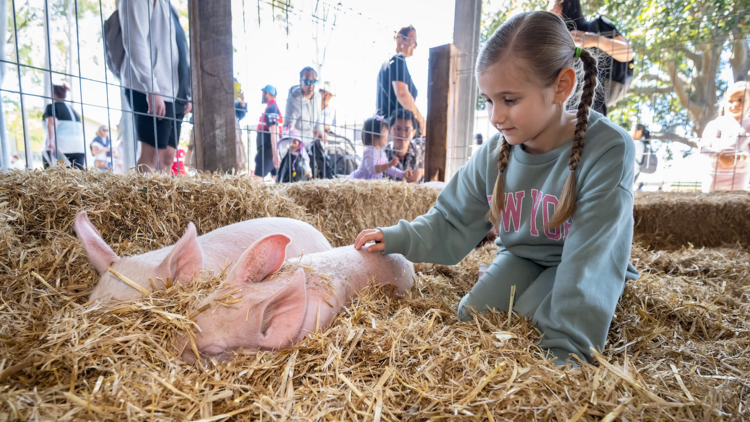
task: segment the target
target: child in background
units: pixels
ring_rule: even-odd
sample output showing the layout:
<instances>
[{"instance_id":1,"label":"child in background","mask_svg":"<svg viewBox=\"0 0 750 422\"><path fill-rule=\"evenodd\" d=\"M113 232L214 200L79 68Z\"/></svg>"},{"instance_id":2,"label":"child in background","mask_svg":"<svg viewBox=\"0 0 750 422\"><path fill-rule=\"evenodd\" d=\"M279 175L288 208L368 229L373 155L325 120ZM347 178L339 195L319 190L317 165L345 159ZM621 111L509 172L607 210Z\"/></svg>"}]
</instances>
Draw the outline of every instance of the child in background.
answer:
<instances>
[{"instance_id":1,"label":"child in background","mask_svg":"<svg viewBox=\"0 0 750 422\"><path fill-rule=\"evenodd\" d=\"M591 108L599 75L595 56L577 46L563 19L549 12L537 11L518 14L504 22L483 46L477 60L476 75L481 97L485 98L491 122L501 133L494 136L452 177L430 212L410 222L402 220L396 226L362 231L353 245L358 249L375 240L367 252L400 253L411 261L455 265L474 249L495 223L499 230L498 253L492 264L458 305L458 317L466 321L473 319L471 311L486 312L488 307L507 312L513 285L516 293L513 311L530 318L542 332L541 347L549 351L561 365L572 355L593 363L592 350L604 350L611 321L627 279L638 279L638 273L629 262L633 231L633 202L634 144L625 131Z\"/></svg>"},{"instance_id":2,"label":"child in background","mask_svg":"<svg viewBox=\"0 0 750 422\"><path fill-rule=\"evenodd\" d=\"M366 147L363 153L363 158L358 169L349 176L350 179L381 180L384 172L398 179L411 177L412 173L410 169L405 171L395 168L400 160L396 157L389 161L383 149L388 143L389 129L382 117L376 116L365 121L362 131L362 136L363 142Z\"/></svg>"},{"instance_id":3,"label":"child in background","mask_svg":"<svg viewBox=\"0 0 750 422\"><path fill-rule=\"evenodd\" d=\"M723 100L719 117L708 123L703 133L700 144L700 153L708 159L704 169L705 178L702 182L702 191L707 192L718 190L746 190L750 179L750 166L747 161L750 150L750 138L747 134L750 123L750 85L746 82L738 82L728 87Z\"/></svg>"},{"instance_id":4,"label":"child in background","mask_svg":"<svg viewBox=\"0 0 750 422\"><path fill-rule=\"evenodd\" d=\"M290 128L282 136L278 146L281 156L283 157L279 167L276 180L278 183L303 181L312 178L312 174L310 166L310 158L301 141L301 137L299 131L294 128Z\"/></svg>"}]
</instances>

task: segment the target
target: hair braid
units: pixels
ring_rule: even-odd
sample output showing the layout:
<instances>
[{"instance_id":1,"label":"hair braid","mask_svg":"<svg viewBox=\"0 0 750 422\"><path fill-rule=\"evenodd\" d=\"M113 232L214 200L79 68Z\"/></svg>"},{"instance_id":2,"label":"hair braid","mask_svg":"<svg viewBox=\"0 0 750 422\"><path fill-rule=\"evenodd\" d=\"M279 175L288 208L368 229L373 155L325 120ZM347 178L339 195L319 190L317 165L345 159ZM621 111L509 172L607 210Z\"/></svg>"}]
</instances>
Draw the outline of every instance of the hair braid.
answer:
<instances>
[{"instance_id":1,"label":"hair braid","mask_svg":"<svg viewBox=\"0 0 750 422\"><path fill-rule=\"evenodd\" d=\"M558 206L554 214L545 227L552 228L561 226L575 211L575 200L576 188L575 173L583 150L585 135L588 123L589 110L593 102L598 80L598 74L597 61L593 55L584 49L581 53L580 58L583 64L584 71L583 86L581 97L578 107L577 114L577 121L575 129L572 149L569 164L569 173L564 186Z\"/></svg>"},{"instance_id":2,"label":"hair braid","mask_svg":"<svg viewBox=\"0 0 750 422\"><path fill-rule=\"evenodd\" d=\"M497 166L498 170L498 174L493 192L493 195L490 210L487 215L488 220L494 225L499 224L501 219L501 213L505 208L505 204L504 173L507 167L510 153L512 146L502 137L501 142Z\"/></svg>"}]
</instances>

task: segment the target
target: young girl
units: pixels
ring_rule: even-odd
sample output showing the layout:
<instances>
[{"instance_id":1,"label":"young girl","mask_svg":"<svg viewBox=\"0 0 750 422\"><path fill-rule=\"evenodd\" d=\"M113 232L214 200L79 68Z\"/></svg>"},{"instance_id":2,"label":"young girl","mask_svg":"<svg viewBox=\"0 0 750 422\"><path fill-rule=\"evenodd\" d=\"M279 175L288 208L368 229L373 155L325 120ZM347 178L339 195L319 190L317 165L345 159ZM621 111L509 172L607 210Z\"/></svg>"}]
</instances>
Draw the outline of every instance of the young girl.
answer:
<instances>
[{"instance_id":1,"label":"young girl","mask_svg":"<svg viewBox=\"0 0 750 422\"><path fill-rule=\"evenodd\" d=\"M283 156L277 175L277 183L305 181L313 177L310 166L310 159L308 154L301 139L300 132L294 128L290 128L283 133L278 147L281 155Z\"/></svg>"},{"instance_id":2,"label":"young girl","mask_svg":"<svg viewBox=\"0 0 750 422\"><path fill-rule=\"evenodd\" d=\"M501 133L486 142L450 180L431 211L410 223L403 220L396 226L362 231L355 242L357 250L372 240L380 243L369 246L368 252L400 253L412 261L454 265L464 258L481 240L495 223L499 227L498 252L493 263L459 304L458 317L464 320L473 319L470 311L483 312L490 308L508 311L512 285L517 289L513 310L532 319L543 334L541 344L562 364L573 354L591 363L591 351L604 348L608 330L626 279L636 279L638 274L629 262L633 230L633 176L634 146L626 132L595 111L590 111L598 76L596 60L587 50L577 48L562 19L549 12L538 11L520 14L503 23L482 48L477 61L477 83L487 103L491 122ZM581 84L581 95L572 95ZM570 113L565 105L578 106Z\"/></svg>"},{"instance_id":3,"label":"young girl","mask_svg":"<svg viewBox=\"0 0 750 422\"><path fill-rule=\"evenodd\" d=\"M349 179L358 179L375 180L382 179L384 172L398 179L411 177L411 169L403 171L394 167L398 164L399 160L396 156L388 162L385 152L382 148L387 146L389 129L382 117L376 116L365 121L362 131L362 137L365 148L362 161L358 169L351 173Z\"/></svg>"},{"instance_id":4,"label":"young girl","mask_svg":"<svg viewBox=\"0 0 750 422\"><path fill-rule=\"evenodd\" d=\"M728 88L725 94L719 117L709 123L704 130L700 145L700 153L707 158L704 170L705 177L702 183L702 191L707 192L718 190L746 190L750 179L750 167L747 160L750 149L750 137L746 134L750 128L750 86L745 82L737 82Z\"/></svg>"}]
</instances>

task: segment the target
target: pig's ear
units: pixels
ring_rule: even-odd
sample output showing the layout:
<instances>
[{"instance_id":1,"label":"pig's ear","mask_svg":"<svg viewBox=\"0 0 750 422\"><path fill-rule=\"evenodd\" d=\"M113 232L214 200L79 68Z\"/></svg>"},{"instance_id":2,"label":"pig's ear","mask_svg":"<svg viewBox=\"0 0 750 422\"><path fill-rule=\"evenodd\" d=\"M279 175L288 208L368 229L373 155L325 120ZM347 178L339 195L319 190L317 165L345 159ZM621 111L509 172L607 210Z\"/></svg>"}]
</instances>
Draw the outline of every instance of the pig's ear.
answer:
<instances>
[{"instance_id":1,"label":"pig's ear","mask_svg":"<svg viewBox=\"0 0 750 422\"><path fill-rule=\"evenodd\" d=\"M90 261L100 274L106 273L111 264L119 260L119 258L103 240L96 229L88 219L85 211L80 211L75 218L74 223L76 234L82 245Z\"/></svg>"},{"instance_id":2,"label":"pig's ear","mask_svg":"<svg viewBox=\"0 0 750 422\"><path fill-rule=\"evenodd\" d=\"M278 349L291 346L301 332L306 312L307 301L306 278L303 269L299 269L290 283L283 287L257 308L262 314L262 320L260 327L261 346L268 349Z\"/></svg>"},{"instance_id":3,"label":"pig's ear","mask_svg":"<svg viewBox=\"0 0 750 422\"><path fill-rule=\"evenodd\" d=\"M241 285L244 283L255 283L260 282L270 274L279 270L283 264L286 258L286 249L291 240L288 236L281 234L273 234L260 239L243 252L237 263L228 276L226 281L234 285Z\"/></svg>"},{"instance_id":4,"label":"pig's ear","mask_svg":"<svg viewBox=\"0 0 750 422\"><path fill-rule=\"evenodd\" d=\"M172 250L160 266L159 274L164 278L169 277L176 281L188 282L193 275L195 275L203 269L203 262L202 251L198 242L196 229L193 223L191 222L182 238L175 244Z\"/></svg>"}]
</instances>

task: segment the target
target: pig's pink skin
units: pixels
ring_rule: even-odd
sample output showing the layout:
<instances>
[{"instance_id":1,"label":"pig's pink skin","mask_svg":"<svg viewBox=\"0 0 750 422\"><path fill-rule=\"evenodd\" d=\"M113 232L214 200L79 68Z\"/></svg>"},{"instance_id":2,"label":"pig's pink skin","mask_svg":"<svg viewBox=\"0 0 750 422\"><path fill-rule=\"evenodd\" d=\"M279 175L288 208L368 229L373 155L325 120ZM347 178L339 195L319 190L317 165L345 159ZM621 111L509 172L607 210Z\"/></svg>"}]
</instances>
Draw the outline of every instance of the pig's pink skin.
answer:
<instances>
[{"instance_id":1,"label":"pig's pink skin","mask_svg":"<svg viewBox=\"0 0 750 422\"><path fill-rule=\"evenodd\" d=\"M221 361L233 358L236 353L254 353L257 349L268 350L287 348L319 328L324 330L359 291L373 282L393 285L395 295L402 295L413 286L413 264L400 255L371 254L348 246L288 260L292 266L302 265L298 270L274 274L284 263L284 251L291 239L283 235L271 235L259 241L248 249L231 271L222 287L205 299L198 307L211 302L211 307L193 319L200 329L195 332L196 347L203 356ZM176 343L186 362L193 362L196 358L186 337ZM219 305L212 300L236 290L235 294L220 301L242 298L240 302L229 306Z\"/></svg>"},{"instance_id":2,"label":"pig's pink skin","mask_svg":"<svg viewBox=\"0 0 750 422\"><path fill-rule=\"evenodd\" d=\"M282 233L295 240L294 245L289 252L291 256L295 256L331 250L330 244L322 234L309 224L296 220L285 218L261 218L242 222L222 227L197 238L195 226L190 223L185 235L174 245L132 257L119 258L102 239L87 217L84 210L76 216L75 223L76 232L91 262L100 274L100 281L90 295L90 300L129 300L141 297L141 293L108 272L109 267L147 289L153 290L148 278L152 278L158 288L163 288L164 283L168 277L180 282L186 282L201 270L221 271L225 267L236 262L247 248L258 240L270 234Z\"/></svg>"}]
</instances>

